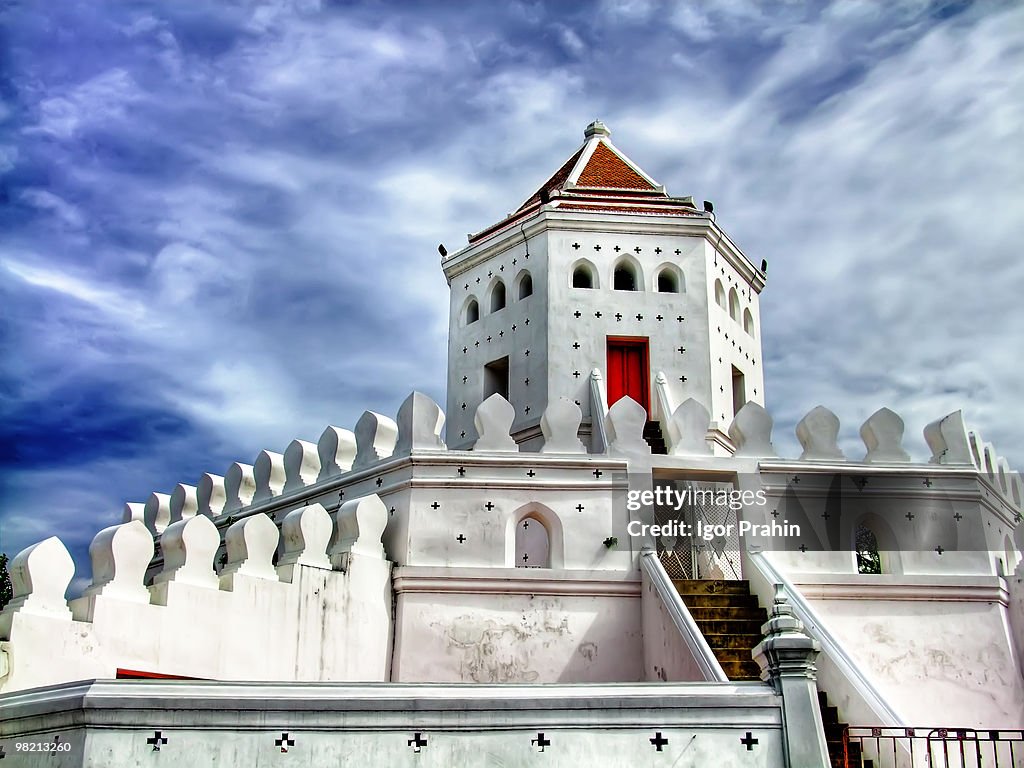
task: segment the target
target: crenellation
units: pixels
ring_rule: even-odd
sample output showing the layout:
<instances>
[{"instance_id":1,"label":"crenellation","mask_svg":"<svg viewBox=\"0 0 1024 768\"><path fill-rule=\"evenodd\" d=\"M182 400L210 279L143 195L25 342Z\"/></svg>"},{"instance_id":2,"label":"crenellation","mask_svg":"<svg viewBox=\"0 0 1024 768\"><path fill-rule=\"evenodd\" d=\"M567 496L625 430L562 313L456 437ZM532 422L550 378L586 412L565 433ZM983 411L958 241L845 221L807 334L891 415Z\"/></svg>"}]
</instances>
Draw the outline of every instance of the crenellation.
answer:
<instances>
[{"instance_id":1,"label":"crenellation","mask_svg":"<svg viewBox=\"0 0 1024 768\"><path fill-rule=\"evenodd\" d=\"M321 461L317 445L307 441L296 439L289 444L284 453L284 460L285 482L283 488L284 494L316 484L321 471Z\"/></svg>"},{"instance_id":2,"label":"crenellation","mask_svg":"<svg viewBox=\"0 0 1024 768\"><path fill-rule=\"evenodd\" d=\"M669 433L676 438L669 447L670 456L711 456L713 452L707 441L707 434L711 420L711 415L707 408L694 398L689 397L674 410L669 419Z\"/></svg>"},{"instance_id":3,"label":"crenellation","mask_svg":"<svg viewBox=\"0 0 1024 768\"><path fill-rule=\"evenodd\" d=\"M172 523L160 536L160 545L163 556L163 568L154 578L154 586L168 582L173 582L214 589L218 588L218 580L214 570L214 560L220 544L220 535L217 528L211 520L203 515Z\"/></svg>"},{"instance_id":4,"label":"crenellation","mask_svg":"<svg viewBox=\"0 0 1024 768\"><path fill-rule=\"evenodd\" d=\"M474 426L479 436L473 446L473 451L518 452L520 447L511 436L512 425L515 419L515 410L509 401L496 392L486 399L478 406L474 418Z\"/></svg>"},{"instance_id":5,"label":"crenellation","mask_svg":"<svg viewBox=\"0 0 1024 768\"><path fill-rule=\"evenodd\" d=\"M170 516L169 521L172 523L195 516L198 512L198 494L197 487L179 483L171 493L169 506Z\"/></svg>"},{"instance_id":6,"label":"crenellation","mask_svg":"<svg viewBox=\"0 0 1024 768\"><path fill-rule=\"evenodd\" d=\"M651 448L642 435L648 417L644 407L627 395L610 407L606 419L606 428L609 444L606 451L608 455L632 457L650 455Z\"/></svg>"},{"instance_id":7,"label":"crenellation","mask_svg":"<svg viewBox=\"0 0 1024 768\"><path fill-rule=\"evenodd\" d=\"M221 514L227 514L245 508L252 503L256 489L254 466L236 462L229 466L224 478L225 494L225 502Z\"/></svg>"},{"instance_id":8,"label":"crenellation","mask_svg":"<svg viewBox=\"0 0 1024 768\"><path fill-rule=\"evenodd\" d=\"M145 523L145 503L139 502L126 502L122 514L122 522L127 523L136 520Z\"/></svg>"},{"instance_id":9,"label":"crenellation","mask_svg":"<svg viewBox=\"0 0 1024 768\"><path fill-rule=\"evenodd\" d=\"M840 428L840 420L832 411L820 405L812 409L796 426L796 435L803 449L800 460L845 461L846 457L838 446L838 436Z\"/></svg>"},{"instance_id":10,"label":"crenellation","mask_svg":"<svg viewBox=\"0 0 1024 768\"><path fill-rule=\"evenodd\" d=\"M197 487L197 514L213 518L221 515L225 508L227 497L225 485L225 477L210 473L205 473L200 477Z\"/></svg>"},{"instance_id":11,"label":"crenellation","mask_svg":"<svg viewBox=\"0 0 1024 768\"><path fill-rule=\"evenodd\" d=\"M75 574L75 565L65 545L56 537L50 537L23 550L10 562L9 571L12 588L12 598L0 614L0 639L10 639L12 622L15 614L28 614L71 621L72 614L65 600L65 594Z\"/></svg>"},{"instance_id":12,"label":"crenellation","mask_svg":"<svg viewBox=\"0 0 1024 768\"><path fill-rule=\"evenodd\" d=\"M439 405L426 395L418 392L412 392L400 406L397 416L398 436L393 455L408 455L414 451L433 450L446 450L447 448L441 436L445 421L445 415Z\"/></svg>"},{"instance_id":13,"label":"crenellation","mask_svg":"<svg viewBox=\"0 0 1024 768\"><path fill-rule=\"evenodd\" d=\"M371 411L365 411L358 421L355 428L354 433L356 444L356 453L352 466L352 470L365 468L391 456L394 451L398 435L398 427L395 421L384 415Z\"/></svg>"},{"instance_id":14,"label":"crenellation","mask_svg":"<svg viewBox=\"0 0 1024 768\"><path fill-rule=\"evenodd\" d=\"M281 495L284 489L286 478L284 459L284 455L280 453L264 450L258 454L253 466L255 489L252 502L266 501Z\"/></svg>"},{"instance_id":15,"label":"crenellation","mask_svg":"<svg viewBox=\"0 0 1024 768\"><path fill-rule=\"evenodd\" d=\"M170 494L153 492L145 503L144 512L145 525L155 534L161 534L171 522L170 517Z\"/></svg>"},{"instance_id":16,"label":"crenellation","mask_svg":"<svg viewBox=\"0 0 1024 768\"><path fill-rule=\"evenodd\" d=\"M153 556L155 548L153 536L141 521L134 520L129 522L103 529L94 538L88 550L92 567L92 578L90 586L83 591L83 597L102 595L124 601L149 604L150 594L144 583L147 568Z\"/></svg>"},{"instance_id":17,"label":"crenellation","mask_svg":"<svg viewBox=\"0 0 1024 768\"><path fill-rule=\"evenodd\" d=\"M380 559L386 558L381 540L389 518L388 509L378 495L372 494L364 497L344 502L335 513L334 535L328 550L331 561L334 566L343 570L347 567L347 555L354 554Z\"/></svg>"},{"instance_id":18,"label":"crenellation","mask_svg":"<svg viewBox=\"0 0 1024 768\"><path fill-rule=\"evenodd\" d=\"M357 448L355 435L352 431L332 426L327 426L318 440L317 446L321 467L318 477L318 482L322 482L336 476L350 471L354 462Z\"/></svg>"},{"instance_id":19,"label":"crenellation","mask_svg":"<svg viewBox=\"0 0 1024 768\"><path fill-rule=\"evenodd\" d=\"M739 411L728 429L728 435L736 447L735 456L740 457L770 457L777 456L771 441L773 423L772 418L762 406L754 402L748 402Z\"/></svg>"},{"instance_id":20,"label":"crenellation","mask_svg":"<svg viewBox=\"0 0 1024 768\"><path fill-rule=\"evenodd\" d=\"M860 428L860 435L868 451L863 459L864 463L886 463L890 462L901 463L911 461L909 454L903 448L904 423L902 418L890 409L883 407L870 416Z\"/></svg>"},{"instance_id":21,"label":"crenellation","mask_svg":"<svg viewBox=\"0 0 1024 768\"><path fill-rule=\"evenodd\" d=\"M957 410L939 419L928 424L924 429L925 440L931 452L930 462L943 465L974 464L971 447L961 410Z\"/></svg>"},{"instance_id":22,"label":"crenellation","mask_svg":"<svg viewBox=\"0 0 1024 768\"><path fill-rule=\"evenodd\" d=\"M232 524L226 531L225 538L227 561L219 575L220 588L230 590L234 582L235 574L274 581L279 580L273 561L280 537L277 525L267 514L261 513L249 516Z\"/></svg>"},{"instance_id":23,"label":"crenellation","mask_svg":"<svg viewBox=\"0 0 1024 768\"><path fill-rule=\"evenodd\" d=\"M540 453L561 453L584 454L588 452L578 435L583 416L581 407L567 398L562 397L552 401L545 410L542 416L540 424L544 440Z\"/></svg>"},{"instance_id":24,"label":"crenellation","mask_svg":"<svg viewBox=\"0 0 1024 768\"><path fill-rule=\"evenodd\" d=\"M291 581L298 565L330 570L332 566L327 551L332 537L334 524L330 515L321 503L314 503L289 512L284 518L281 528L281 536L283 551L277 565L277 572L282 581Z\"/></svg>"}]
</instances>

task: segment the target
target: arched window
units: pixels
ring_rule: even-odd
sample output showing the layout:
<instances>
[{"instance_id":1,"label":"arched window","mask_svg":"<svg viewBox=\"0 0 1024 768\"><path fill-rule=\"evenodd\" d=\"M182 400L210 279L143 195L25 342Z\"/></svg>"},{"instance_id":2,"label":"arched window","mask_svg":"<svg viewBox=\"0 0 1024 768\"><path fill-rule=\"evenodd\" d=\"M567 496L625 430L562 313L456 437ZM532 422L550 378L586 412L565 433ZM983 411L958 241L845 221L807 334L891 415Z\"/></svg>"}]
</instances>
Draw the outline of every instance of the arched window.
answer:
<instances>
[{"instance_id":1,"label":"arched window","mask_svg":"<svg viewBox=\"0 0 1024 768\"><path fill-rule=\"evenodd\" d=\"M863 574L882 574L881 559L876 535L871 529L861 524L856 529L856 550L857 572Z\"/></svg>"},{"instance_id":2,"label":"arched window","mask_svg":"<svg viewBox=\"0 0 1024 768\"><path fill-rule=\"evenodd\" d=\"M681 292L681 281L677 272L670 267L665 267L658 273L657 280L657 291L661 293L677 293Z\"/></svg>"},{"instance_id":3,"label":"arched window","mask_svg":"<svg viewBox=\"0 0 1024 768\"><path fill-rule=\"evenodd\" d=\"M613 278L613 289L620 291L634 291L638 290L638 282L635 268L627 262L624 262L615 267Z\"/></svg>"},{"instance_id":4,"label":"arched window","mask_svg":"<svg viewBox=\"0 0 1024 768\"><path fill-rule=\"evenodd\" d=\"M465 321L466 325L474 323L479 320L480 313L479 308L479 304L475 298L471 298L467 304L465 314Z\"/></svg>"},{"instance_id":5,"label":"arched window","mask_svg":"<svg viewBox=\"0 0 1024 768\"><path fill-rule=\"evenodd\" d=\"M492 313L503 309L506 305L506 289L504 283L499 279L491 289L490 310Z\"/></svg>"},{"instance_id":6,"label":"arched window","mask_svg":"<svg viewBox=\"0 0 1024 768\"><path fill-rule=\"evenodd\" d=\"M533 292L532 278L528 272L523 272L520 277L518 283L518 299L521 300L531 296Z\"/></svg>"},{"instance_id":7,"label":"arched window","mask_svg":"<svg viewBox=\"0 0 1024 768\"><path fill-rule=\"evenodd\" d=\"M595 288L594 276L593 271L587 264L578 264L574 269L572 275L572 286L575 288L583 288L588 289Z\"/></svg>"},{"instance_id":8,"label":"arched window","mask_svg":"<svg viewBox=\"0 0 1024 768\"><path fill-rule=\"evenodd\" d=\"M754 335L754 322L752 314L749 309L745 309L743 313L743 327L745 332L752 336Z\"/></svg>"},{"instance_id":9,"label":"arched window","mask_svg":"<svg viewBox=\"0 0 1024 768\"><path fill-rule=\"evenodd\" d=\"M724 287L720 280L715 280L715 301L721 308L726 309L726 296Z\"/></svg>"},{"instance_id":10,"label":"arched window","mask_svg":"<svg viewBox=\"0 0 1024 768\"><path fill-rule=\"evenodd\" d=\"M550 568L550 536L546 526L540 519L529 514L517 523L515 535L515 561L516 567Z\"/></svg>"},{"instance_id":11,"label":"arched window","mask_svg":"<svg viewBox=\"0 0 1024 768\"><path fill-rule=\"evenodd\" d=\"M732 319L738 322L740 321L740 308L739 297L735 287L732 287L729 292L729 313Z\"/></svg>"}]
</instances>

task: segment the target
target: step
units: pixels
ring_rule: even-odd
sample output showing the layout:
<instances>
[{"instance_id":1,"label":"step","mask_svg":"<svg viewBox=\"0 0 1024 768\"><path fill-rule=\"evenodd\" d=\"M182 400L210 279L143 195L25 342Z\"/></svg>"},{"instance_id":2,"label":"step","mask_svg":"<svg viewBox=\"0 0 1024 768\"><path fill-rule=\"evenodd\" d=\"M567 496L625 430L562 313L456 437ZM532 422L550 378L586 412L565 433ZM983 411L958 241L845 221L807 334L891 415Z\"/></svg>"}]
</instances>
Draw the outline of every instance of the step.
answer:
<instances>
[{"instance_id":1,"label":"step","mask_svg":"<svg viewBox=\"0 0 1024 768\"><path fill-rule=\"evenodd\" d=\"M707 594L719 594L750 595L749 582L745 580L734 580L693 579L689 580L673 580L673 584L681 596Z\"/></svg>"},{"instance_id":2,"label":"step","mask_svg":"<svg viewBox=\"0 0 1024 768\"><path fill-rule=\"evenodd\" d=\"M759 626L768 620L766 612L758 607L747 607L717 606L713 607L691 606L687 604L688 609L695 620L699 623L706 620L746 620L758 622L758 634L760 634Z\"/></svg>"},{"instance_id":3,"label":"step","mask_svg":"<svg viewBox=\"0 0 1024 768\"><path fill-rule=\"evenodd\" d=\"M754 638L748 634L708 633L704 633L705 639L710 647L714 649L744 649L749 651L759 643L762 638L758 635L755 642L751 643Z\"/></svg>"},{"instance_id":4,"label":"step","mask_svg":"<svg viewBox=\"0 0 1024 768\"><path fill-rule=\"evenodd\" d=\"M756 596L747 594L686 594L681 596L685 605L689 608L728 607L737 607L760 608L759 603Z\"/></svg>"},{"instance_id":5,"label":"step","mask_svg":"<svg viewBox=\"0 0 1024 768\"><path fill-rule=\"evenodd\" d=\"M752 661L751 648L719 648L711 646L713 652L721 664L727 661L744 662Z\"/></svg>"},{"instance_id":6,"label":"step","mask_svg":"<svg viewBox=\"0 0 1024 768\"><path fill-rule=\"evenodd\" d=\"M740 681L753 680L760 681L760 669L756 663L752 661L747 662L729 661L720 661L721 666L729 681Z\"/></svg>"},{"instance_id":7,"label":"step","mask_svg":"<svg viewBox=\"0 0 1024 768\"><path fill-rule=\"evenodd\" d=\"M709 634L722 634L746 636L751 639L751 648L761 641L762 637L760 628L765 621L756 619L705 619L697 621L698 627L705 636Z\"/></svg>"}]
</instances>

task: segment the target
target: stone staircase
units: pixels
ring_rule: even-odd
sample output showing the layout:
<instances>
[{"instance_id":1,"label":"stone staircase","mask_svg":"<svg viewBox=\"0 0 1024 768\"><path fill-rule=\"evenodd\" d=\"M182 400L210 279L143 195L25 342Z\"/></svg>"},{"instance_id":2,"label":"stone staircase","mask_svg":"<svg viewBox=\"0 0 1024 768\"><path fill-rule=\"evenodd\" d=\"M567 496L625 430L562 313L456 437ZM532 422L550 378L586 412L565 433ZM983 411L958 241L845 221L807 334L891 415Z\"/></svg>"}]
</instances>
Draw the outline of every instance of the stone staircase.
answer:
<instances>
[{"instance_id":1,"label":"stone staircase","mask_svg":"<svg viewBox=\"0 0 1024 768\"><path fill-rule=\"evenodd\" d=\"M768 619L767 612L760 606L756 597L750 593L749 582L741 580L673 580L674 585L730 681L760 681L760 668L752 658L751 651L762 640L761 627ZM843 746L843 735L846 725L839 722L837 708L828 705L826 693L819 692L819 700L830 760L833 768L861 768L862 763L859 743L850 743L849 765L844 761ZM873 768L868 761L862 768Z\"/></svg>"},{"instance_id":2,"label":"stone staircase","mask_svg":"<svg viewBox=\"0 0 1024 768\"><path fill-rule=\"evenodd\" d=\"M702 580L674 580L673 583L729 679L735 681L760 680L760 669L751 656L751 650L762 640L761 627L768 619L766 611L759 606L756 596L750 594L748 581Z\"/></svg>"},{"instance_id":3,"label":"stone staircase","mask_svg":"<svg viewBox=\"0 0 1024 768\"><path fill-rule=\"evenodd\" d=\"M818 696L828 751L832 768L866 768L873 768L871 760L862 761L861 745L855 741L849 744L848 762L844 759L843 744L843 734L848 725L839 721L837 708L828 704L827 693L819 691Z\"/></svg>"},{"instance_id":4,"label":"stone staircase","mask_svg":"<svg viewBox=\"0 0 1024 768\"><path fill-rule=\"evenodd\" d=\"M667 454L667 446L659 422L651 420L646 422L643 433L644 440L650 445L652 454L659 454L663 455Z\"/></svg>"}]
</instances>

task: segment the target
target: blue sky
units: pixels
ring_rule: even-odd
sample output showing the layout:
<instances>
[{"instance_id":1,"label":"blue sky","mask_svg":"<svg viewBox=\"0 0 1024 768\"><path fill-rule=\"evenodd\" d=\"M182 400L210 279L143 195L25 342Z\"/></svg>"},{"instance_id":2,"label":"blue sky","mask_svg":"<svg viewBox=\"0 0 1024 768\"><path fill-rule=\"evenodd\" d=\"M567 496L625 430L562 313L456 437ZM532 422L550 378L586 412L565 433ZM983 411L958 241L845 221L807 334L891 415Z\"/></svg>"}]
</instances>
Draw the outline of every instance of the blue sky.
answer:
<instances>
[{"instance_id":1,"label":"blue sky","mask_svg":"<svg viewBox=\"0 0 1024 768\"><path fill-rule=\"evenodd\" d=\"M598 116L613 129L613 141L674 194L714 200L719 221L754 261L769 259L769 284L761 299L767 394L781 454L797 456L793 425L819 402L838 412L850 455L863 455L856 430L876 408L888 405L906 418L908 450L925 459L922 425L957 408L1016 467L1024 466L1024 409L1020 400L1024 211L1024 6L998 2L664 3L660 2L419 4L296 2L128 3L67 2L11 4L0 13L0 451L0 549L11 553L57 532L81 563L94 532L119 520L122 504L252 459L263 448L280 451L295 437L315 440L327 423L351 427L365 408L391 414L414 387L443 403L448 294L435 248L443 240L450 250L518 205L581 143L583 126Z\"/></svg>"}]
</instances>

